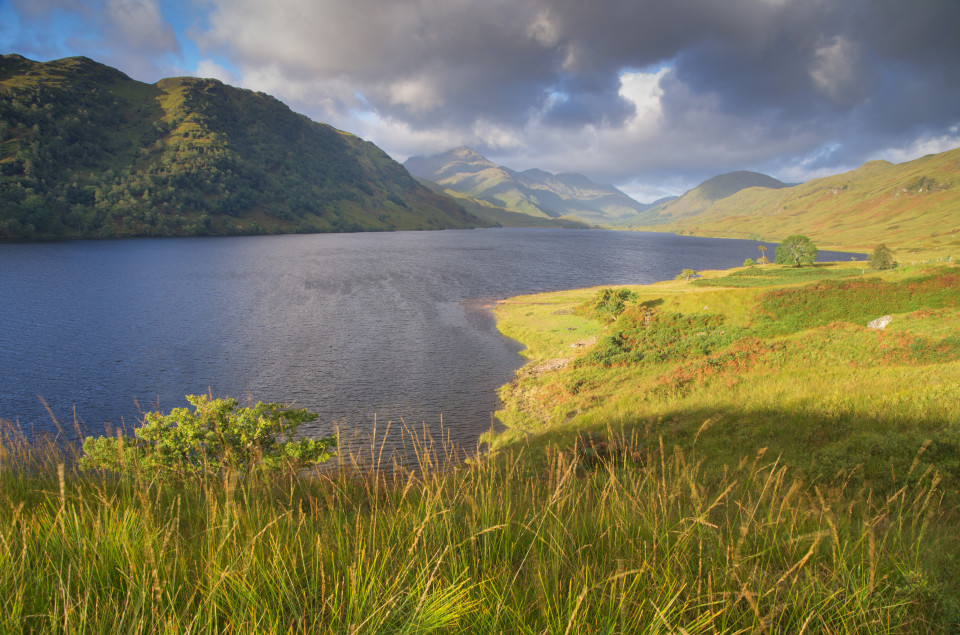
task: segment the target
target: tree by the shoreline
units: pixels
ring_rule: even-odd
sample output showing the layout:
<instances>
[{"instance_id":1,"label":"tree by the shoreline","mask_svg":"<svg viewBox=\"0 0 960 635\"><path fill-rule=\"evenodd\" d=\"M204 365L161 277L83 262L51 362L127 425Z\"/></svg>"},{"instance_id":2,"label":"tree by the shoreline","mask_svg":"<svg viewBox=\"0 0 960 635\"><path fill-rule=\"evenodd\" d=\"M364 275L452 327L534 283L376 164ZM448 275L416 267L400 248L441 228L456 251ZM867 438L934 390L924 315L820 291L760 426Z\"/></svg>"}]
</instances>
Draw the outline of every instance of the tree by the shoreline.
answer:
<instances>
[{"instance_id":1,"label":"tree by the shoreline","mask_svg":"<svg viewBox=\"0 0 960 635\"><path fill-rule=\"evenodd\" d=\"M818 249L808 237L803 235L792 235L783 240L776 249L775 264L791 264L796 267L804 265L812 265L816 260Z\"/></svg>"}]
</instances>

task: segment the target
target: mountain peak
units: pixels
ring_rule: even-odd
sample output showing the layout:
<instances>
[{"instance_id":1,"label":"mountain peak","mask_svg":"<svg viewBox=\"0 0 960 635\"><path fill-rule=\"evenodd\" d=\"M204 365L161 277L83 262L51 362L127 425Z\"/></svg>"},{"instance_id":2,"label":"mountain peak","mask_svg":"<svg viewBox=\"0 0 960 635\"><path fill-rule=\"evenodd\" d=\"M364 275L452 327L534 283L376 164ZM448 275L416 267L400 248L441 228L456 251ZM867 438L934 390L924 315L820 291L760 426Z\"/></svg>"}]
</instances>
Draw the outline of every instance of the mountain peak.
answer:
<instances>
[{"instance_id":1,"label":"mountain peak","mask_svg":"<svg viewBox=\"0 0 960 635\"><path fill-rule=\"evenodd\" d=\"M440 183L446 178L462 174L475 174L497 166L474 150L466 146L461 146L441 154L429 156L417 156L411 157L404 163L404 167L414 176Z\"/></svg>"},{"instance_id":2,"label":"mountain peak","mask_svg":"<svg viewBox=\"0 0 960 635\"><path fill-rule=\"evenodd\" d=\"M627 223L628 226L659 225L694 216L704 211L714 203L747 188L758 187L770 189L778 189L790 186L770 176L760 173L748 171L736 171L715 176L701 183L681 196L654 203L648 211L638 215Z\"/></svg>"},{"instance_id":3,"label":"mountain peak","mask_svg":"<svg viewBox=\"0 0 960 635\"><path fill-rule=\"evenodd\" d=\"M597 184L581 174L554 174L534 167L520 172L493 163L471 148L462 146L441 154L428 157L411 157L404 165L414 176L435 182L446 189L514 212L534 216L554 218L566 217L592 223L607 224L635 214L647 208L612 186Z\"/></svg>"},{"instance_id":4,"label":"mountain peak","mask_svg":"<svg viewBox=\"0 0 960 635\"><path fill-rule=\"evenodd\" d=\"M488 159L473 149L467 146L459 146L440 156L450 156L448 157L468 161L488 161Z\"/></svg>"},{"instance_id":5,"label":"mountain peak","mask_svg":"<svg viewBox=\"0 0 960 635\"><path fill-rule=\"evenodd\" d=\"M765 174L748 171L735 171L729 173L721 174L705 181L690 192L698 191L701 198L711 201L722 199L749 187L763 187L771 189L780 189L788 185Z\"/></svg>"}]
</instances>

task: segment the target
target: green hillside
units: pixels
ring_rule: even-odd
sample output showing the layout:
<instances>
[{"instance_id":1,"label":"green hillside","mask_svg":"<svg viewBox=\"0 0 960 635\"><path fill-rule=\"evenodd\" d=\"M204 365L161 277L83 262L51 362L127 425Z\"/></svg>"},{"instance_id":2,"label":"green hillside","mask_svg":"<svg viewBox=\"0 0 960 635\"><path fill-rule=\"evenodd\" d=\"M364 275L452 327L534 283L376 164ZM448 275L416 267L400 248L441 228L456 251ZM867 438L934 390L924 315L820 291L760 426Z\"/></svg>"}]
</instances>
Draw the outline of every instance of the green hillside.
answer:
<instances>
[{"instance_id":1,"label":"green hillside","mask_svg":"<svg viewBox=\"0 0 960 635\"><path fill-rule=\"evenodd\" d=\"M774 178L764 174L746 171L738 171L713 177L679 197L670 199L618 224L628 226L665 224L680 219L697 215L706 210L715 202L749 188L778 189L788 187L788 185Z\"/></svg>"},{"instance_id":2,"label":"green hillside","mask_svg":"<svg viewBox=\"0 0 960 635\"><path fill-rule=\"evenodd\" d=\"M250 233L426 229L486 225L447 197L428 191L375 145L298 114L268 95L231 87L212 79L166 78L152 85L134 81L119 71L79 56L40 64L14 54L0 57L0 239L13 240L89 237L192 235Z\"/></svg>"},{"instance_id":3,"label":"green hillside","mask_svg":"<svg viewBox=\"0 0 960 635\"><path fill-rule=\"evenodd\" d=\"M665 226L649 228L702 235L740 238L755 235L774 241L793 234L806 234L818 244L868 250L881 242L905 252L924 251L960 251L960 148L899 164L873 160L852 171L777 190L748 189L717 201L695 216L679 218Z\"/></svg>"}]
</instances>

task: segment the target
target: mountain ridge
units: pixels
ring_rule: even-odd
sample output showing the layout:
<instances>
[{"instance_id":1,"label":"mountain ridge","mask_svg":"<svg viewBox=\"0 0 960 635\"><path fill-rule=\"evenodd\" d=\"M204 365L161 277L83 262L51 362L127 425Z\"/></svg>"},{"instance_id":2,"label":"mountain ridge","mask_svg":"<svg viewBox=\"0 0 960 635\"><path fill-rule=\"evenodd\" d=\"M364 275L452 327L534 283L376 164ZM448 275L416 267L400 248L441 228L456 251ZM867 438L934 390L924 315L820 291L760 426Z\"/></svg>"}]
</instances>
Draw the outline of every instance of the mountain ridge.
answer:
<instances>
[{"instance_id":1,"label":"mountain ridge","mask_svg":"<svg viewBox=\"0 0 960 635\"><path fill-rule=\"evenodd\" d=\"M449 198L432 192L372 143L301 115L269 95L229 86L217 80L188 77L164 78L152 85L136 81L117 70L83 56L38 63L18 55L0 56L0 240L139 236L163 236L459 228L489 225Z\"/></svg>"},{"instance_id":2,"label":"mountain ridge","mask_svg":"<svg viewBox=\"0 0 960 635\"><path fill-rule=\"evenodd\" d=\"M652 204L650 208L632 218L626 219L621 224L627 226L637 226L666 224L680 219L695 216L708 208L714 203L745 189L752 188L781 189L790 185L762 173L741 170L720 174L706 180L680 196Z\"/></svg>"},{"instance_id":3,"label":"mountain ridge","mask_svg":"<svg viewBox=\"0 0 960 635\"><path fill-rule=\"evenodd\" d=\"M434 182L445 189L516 212L540 218L573 219L596 224L607 224L633 216L650 207L638 202L611 185L597 184L582 174L570 173L555 174L536 168L520 171L497 165L472 148L461 146L437 155L411 157L403 164L414 176Z\"/></svg>"},{"instance_id":4,"label":"mountain ridge","mask_svg":"<svg viewBox=\"0 0 960 635\"><path fill-rule=\"evenodd\" d=\"M957 249L960 243L960 147L897 164L882 160L871 160L853 170L774 190L747 188L714 202L695 215L677 217L662 225L650 225L642 229L710 236L735 237L763 236L765 240L779 240L791 234L806 234L818 244L868 250L881 243L911 251Z\"/></svg>"}]
</instances>

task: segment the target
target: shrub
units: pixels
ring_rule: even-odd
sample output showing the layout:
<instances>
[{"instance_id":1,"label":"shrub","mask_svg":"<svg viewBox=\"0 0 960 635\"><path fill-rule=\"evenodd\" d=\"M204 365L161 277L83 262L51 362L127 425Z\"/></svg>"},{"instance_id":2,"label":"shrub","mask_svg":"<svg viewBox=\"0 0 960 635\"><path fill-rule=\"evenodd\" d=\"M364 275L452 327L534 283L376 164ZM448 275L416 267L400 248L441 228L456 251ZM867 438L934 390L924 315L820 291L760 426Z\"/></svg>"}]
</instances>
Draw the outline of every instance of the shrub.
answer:
<instances>
[{"instance_id":1,"label":"shrub","mask_svg":"<svg viewBox=\"0 0 960 635\"><path fill-rule=\"evenodd\" d=\"M636 299L637 293L625 288L617 289L606 288L599 291L593 299L588 301L579 307L579 312L593 318L609 321L616 319L624 310L627 302Z\"/></svg>"},{"instance_id":2,"label":"shrub","mask_svg":"<svg viewBox=\"0 0 960 635\"><path fill-rule=\"evenodd\" d=\"M689 280L698 276L695 270L689 269L683 269L680 274L676 276L675 280Z\"/></svg>"},{"instance_id":3,"label":"shrub","mask_svg":"<svg viewBox=\"0 0 960 635\"><path fill-rule=\"evenodd\" d=\"M606 367L661 362L673 359L683 359L706 355L730 345L744 335L742 329L725 323L724 316L713 314L699 314L685 315L677 313L661 312L642 306L629 308L617 321L615 330L600 339L590 353L575 362L576 368L593 365Z\"/></svg>"},{"instance_id":4,"label":"shrub","mask_svg":"<svg viewBox=\"0 0 960 635\"><path fill-rule=\"evenodd\" d=\"M751 258L747 258L743 263L744 268L745 267L751 267L755 265L755 261Z\"/></svg>"},{"instance_id":5,"label":"shrub","mask_svg":"<svg viewBox=\"0 0 960 635\"><path fill-rule=\"evenodd\" d=\"M883 270L895 268L898 264L894 261L892 251L884 244L879 244L874 250L868 261L870 268L874 270Z\"/></svg>"},{"instance_id":6,"label":"shrub","mask_svg":"<svg viewBox=\"0 0 960 635\"><path fill-rule=\"evenodd\" d=\"M134 429L134 436L89 437L84 440L80 468L132 473L139 476L178 477L218 473L231 469L242 475L258 470L298 469L308 465L326 461L335 454L336 437L332 435L318 439L292 440L301 424L314 421L318 416L303 409L291 409L276 403L258 403L252 407L238 408L236 399L214 399L208 396L187 395L187 399L194 407L193 412L187 408L176 408L166 415L159 412L146 413L142 426Z\"/></svg>"}]
</instances>

